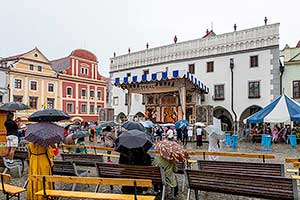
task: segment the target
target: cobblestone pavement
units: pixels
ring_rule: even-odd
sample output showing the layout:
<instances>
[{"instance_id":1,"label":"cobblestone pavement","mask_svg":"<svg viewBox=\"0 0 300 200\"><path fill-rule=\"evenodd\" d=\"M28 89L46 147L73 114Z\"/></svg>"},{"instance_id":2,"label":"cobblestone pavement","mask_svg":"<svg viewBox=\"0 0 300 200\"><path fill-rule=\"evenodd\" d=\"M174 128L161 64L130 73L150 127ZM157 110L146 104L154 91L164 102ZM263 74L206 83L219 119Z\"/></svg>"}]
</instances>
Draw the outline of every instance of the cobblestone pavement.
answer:
<instances>
[{"instance_id":1,"label":"cobblestone pavement","mask_svg":"<svg viewBox=\"0 0 300 200\"><path fill-rule=\"evenodd\" d=\"M260 144L255 144L248 142L241 142L236 150L234 150L228 147L223 147L222 151L238 152L253 153L268 153L277 155L275 160L267 160L267 162L278 163L284 163L284 159L287 157L300 157L299 148L300 150L300 144L295 149L286 144L272 144L270 151L266 151L262 150ZM221 200L227 199L232 200L242 200L257 199L255 198L251 198L221 194L214 193L208 192L201 192L201 199ZM13 171L11 172L13 179L11 183L12 185L23 186L27 178L27 165L25 171L22 177L18 179L17 171ZM94 185L88 186L78 185L76 190L85 191L93 191L95 187ZM238 161L253 162L262 162L262 159L253 159L239 158L238 157ZM176 199L177 200L181 200L186 199L186 188L184 192L180 192ZM236 161L237 159L232 157L220 157L220 160ZM190 150L195 149L195 143L189 143L186 148L186 149ZM96 170L91 168L90 170L91 172L89 176L96 176ZM183 176L178 176L178 180L181 188L181 185L183 180ZM103 186L100 191L108 191L110 187ZM191 159L202 159L202 156L195 156ZM65 189L70 189L72 185L64 185ZM121 188L115 188L114 192L119 193ZM25 192L21 197L22 200L27 198ZM208 146L206 144L200 149L206 150ZM0 195L0 199L5 199L2 193ZM289 163L284 167L292 167ZM192 192L191 199L194 199L194 196ZM62 185L57 184L56 187L60 187ZM193 168L197 168L194 164ZM114 162L118 162L115 159Z\"/></svg>"}]
</instances>

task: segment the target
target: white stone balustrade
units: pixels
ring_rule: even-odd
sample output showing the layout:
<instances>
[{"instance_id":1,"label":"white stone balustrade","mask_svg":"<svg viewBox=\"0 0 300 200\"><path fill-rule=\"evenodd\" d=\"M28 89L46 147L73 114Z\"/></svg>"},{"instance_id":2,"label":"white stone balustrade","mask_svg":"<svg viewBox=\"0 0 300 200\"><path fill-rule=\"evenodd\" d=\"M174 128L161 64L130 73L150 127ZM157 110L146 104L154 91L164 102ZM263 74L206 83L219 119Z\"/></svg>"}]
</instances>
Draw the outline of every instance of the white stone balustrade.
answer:
<instances>
[{"instance_id":1,"label":"white stone balustrade","mask_svg":"<svg viewBox=\"0 0 300 200\"><path fill-rule=\"evenodd\" d=\"M111 58L112 61L110 67L111 72L132 68L139 66L152 65L159 63L169 62L171 61L198 57L202 57L226 53L246 50L266 47L268 46L279 45L279 23L266 25L249 29L222 34L206 38L197 39L159 47L131 53Z\"/></svg>"}]
</instances>

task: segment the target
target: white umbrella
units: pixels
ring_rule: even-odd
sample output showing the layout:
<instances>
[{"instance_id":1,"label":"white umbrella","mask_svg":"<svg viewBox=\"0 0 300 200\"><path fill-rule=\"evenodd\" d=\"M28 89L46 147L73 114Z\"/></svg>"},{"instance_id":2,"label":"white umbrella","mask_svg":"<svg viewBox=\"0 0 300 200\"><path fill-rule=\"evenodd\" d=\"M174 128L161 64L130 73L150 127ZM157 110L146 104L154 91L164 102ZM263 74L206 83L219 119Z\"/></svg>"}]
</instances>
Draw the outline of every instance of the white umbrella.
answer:
<instances>
[{"instance_id":1,"label":"white umbrella","mask_svg":"<svg viewBox=\"0 0 300 200\"><path fill-rule=\"evenodd\" d=\"M224 136L225 135L223 131L219 128L213 125L210 125L206 127L203 129L207 132L209 136L215 136L220 139L222 139Z\"/></svg>"},{"instance_id":2,"label":"white umbrella","mask_svg":"<svg viewBox=\"0 0 300 200\"><path fill-rule=\"evenodd\" d=\"M196 126L205 127L206 125L202 122L196 122L194 125Z\"/></svg>"}]
</instances>

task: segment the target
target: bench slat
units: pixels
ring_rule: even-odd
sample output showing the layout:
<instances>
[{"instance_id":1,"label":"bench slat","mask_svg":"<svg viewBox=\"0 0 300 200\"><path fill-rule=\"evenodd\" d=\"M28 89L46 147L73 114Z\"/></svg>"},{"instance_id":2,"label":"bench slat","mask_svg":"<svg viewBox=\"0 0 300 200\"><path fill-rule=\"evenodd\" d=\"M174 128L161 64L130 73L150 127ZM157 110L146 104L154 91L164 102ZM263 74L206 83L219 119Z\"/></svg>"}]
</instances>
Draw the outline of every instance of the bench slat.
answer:
<instances>
[{"instance_id":1,"label":"bench slat","mask_svg":"<svg viewBox=\"0 0 300 200\"><path fill-rule=\"evenodd\" d=\"M130 186L134 186L134 181L136 181L136 185L142 187L152 187L152 182L151 180L141 179L136 180L132 179L127 179L117 178L111 179L113 178L101 178L87 177L83 177L63 176L45 176L46 180L46 182L53 182L72 183L86 184L105 185L111 185ZM41 181L43 180L43 176L33 175L29 177L31 181Z\"/></svg>"},{"instance_id":2,"label":"bench slat","mask_svg":"<svg viewBox=\"0 0 300 200\"><path fill-rule=\"evenodd\" d=\"M134 200L134 195L117 194L101 193L86 192L72 191L52 190L46 190L47 196L52 197L56 197L75 198L93 199L108 200ZM149 196L137 195L137 199L140 200L154 200L155 198L155 196ZM43 195L43 191L38 191L40 192L34 193L36 194L34 195L41 196Z\"/></svg>"},{"instance_id":3,"label":"bench slat","mask_svg":"<svg viewBox=\"0 0 300 200\"><path fill-rule=\"evenodd\" d=\"M247 153L229 152L217 152L199 151L188 151L188 153L190 156L195 155L201 155L206 154L204 155L221 156L237 157L250 158L271 159L275 159L275 155L269 154L265 154Z\"/></svg>"},{"instance_id":4,"label":"bench slat","mask_svg":"<svg viewBox=\"0 0 300 200\"><path fill-rule=\"evenodd\" d=\"M290 163L296 162L300 162L300 158L295 158L289 157L285 159L285 162Z\"/></svg>"},{"instance_id":5,"label":"bench slat","mask_svg":"<svg viewBox=\"0 0 300 200\"><path fill-rule=\"evenodd\" d=\"M12 195L20 193L26 191L24 188L20 187L7 184L4 184L5 191L10 194ZM0 186L0 190L2 191L3 189L1 183Z\"/></svg>"}]
</instances>

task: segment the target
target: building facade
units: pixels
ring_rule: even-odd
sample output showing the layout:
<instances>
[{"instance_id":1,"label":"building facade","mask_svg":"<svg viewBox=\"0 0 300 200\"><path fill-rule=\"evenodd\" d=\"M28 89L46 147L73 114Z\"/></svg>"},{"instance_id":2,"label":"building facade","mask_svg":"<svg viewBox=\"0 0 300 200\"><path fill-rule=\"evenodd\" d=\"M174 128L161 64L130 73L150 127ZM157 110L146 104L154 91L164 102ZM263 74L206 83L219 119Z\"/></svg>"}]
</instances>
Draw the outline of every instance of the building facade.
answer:
<instances>
[{"instance_id":1,"label":"building facade","mask_svg":"<svg viewBox=\"0 0 300 200\"><path fill-rule=\"evenodd\" d=\"M284 70L282 76L282 92L299 102L300 98L300 40L296 46L291 48L287 46L282 50L282 54L284 62Z\"/></svg>"},{"instance_id":2,"label":"building facade","mask_svg":"<svg viewBox=\"0 0 300 200\"><path fill-rule=\"evenodd\" d=\"M252 114L268 103L280 94L279 47L279 24L277 23L238 31L217 35L210 31L202 38L144 50L111 58L110 73L110 78L112 82L118 77L129 77L133 74L149 74L177 70L185 70L192 74L196 75L201 81L207 85L209 89L209 93L202 98L202 105L212 105L214 109L214 116L221 119L222 123L227 123L228 129L232 129L235 120L240 121ZM115 117L125 114L127 115L127 111L126 99L128 91L114 85L114 82L110 88L111 97L109 103L111 107L115 109ZM143 104L143 98L141 94L134 94L132 102L132 108L129 115L134 115L140 112L145 112L145 107Z\"/></svg>"},{"instance_id":3,"label":"building facade","mask_svg":"<svg viewBox=\"0 0 300 200\"><path fill-rule=\"evenodd\" d=\"M57 73L52 69L49 61L43 53L37 48L36 48L28 52L22 54L4 58L0 61L2 68L7 70L8 75L7 78L8 81L5 87L4 87L7 91L8 96L7 101L23 102L29 106L30 110L25 111L17 113L19 117L23 117L26 119L31 113L44 108L54 108L61 109L60 98L60 89L57 77Z\"/></svg>"},{"instance_id":4,"label":"building facade","mask_svg":"<svg viewBox=\"0 0 300 200\"><path fill-rule=\"evenodd\" d=\"M1 79L0 84L0 105L4 103L8 102L8 67L4 67L3 65L3 68L0 64L0 81Z\"/></svg>"},{"instance_id":5,"label":"building facade","mask_svg":"<svg viewBox=\"0 0 300 200\"><path fill-rule=\"evenodd\" d=\"M97 57L92 53L86 50L78 49L72 52L69 56L55 60L51 61L53 69L57 72L61 87L61 91L60 95L61 97L60 102L63 110L72 116L71 121L98 121L100 108L106 108L106 93L107 79L99 74L98 69L98 64Z\"/></svg>"}]
</instances>

